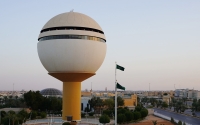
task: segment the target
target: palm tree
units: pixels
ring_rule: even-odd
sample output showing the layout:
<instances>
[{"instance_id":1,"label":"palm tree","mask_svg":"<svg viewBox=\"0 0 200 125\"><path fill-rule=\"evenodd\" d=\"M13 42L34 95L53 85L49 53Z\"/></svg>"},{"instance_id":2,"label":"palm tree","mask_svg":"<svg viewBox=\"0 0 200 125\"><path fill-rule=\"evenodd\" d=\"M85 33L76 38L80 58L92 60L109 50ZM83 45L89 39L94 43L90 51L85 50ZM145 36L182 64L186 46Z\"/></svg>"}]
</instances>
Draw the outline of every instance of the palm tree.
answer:
<instances>
[{"instance_id":1,"label":"palm tree","mask_svg":"<svg viewBox=\"0 0 200 125\"><path fill-rule=\"evenodd\" d=\"M153 125L157 125L157 120L152 120Z\"/></svg>"},{"instance_id":2,"label":"palm tree","mask_svg":"<svg viewBox=\"0 0 200 125\"><path fill-rule=\"evenodd\" d=\"M14 125L15 121L18 119L16 114L14 114L12 115L12 119L13 125Z\"/></svg>"}]
</instances>

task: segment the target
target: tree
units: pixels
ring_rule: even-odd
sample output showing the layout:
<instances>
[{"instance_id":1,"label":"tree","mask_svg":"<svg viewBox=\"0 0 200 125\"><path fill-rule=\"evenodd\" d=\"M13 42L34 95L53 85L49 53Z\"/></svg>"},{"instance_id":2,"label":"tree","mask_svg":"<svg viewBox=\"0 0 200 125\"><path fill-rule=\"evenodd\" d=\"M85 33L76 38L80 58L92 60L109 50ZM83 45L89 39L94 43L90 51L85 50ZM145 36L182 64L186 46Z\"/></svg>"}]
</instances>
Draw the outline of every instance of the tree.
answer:
<instances>
[{"instance_id":1,"label":"tree","mask_svg":"<svg viewBox=\"0 0 200 125\"><path fill-rule=\"evenodd\" d=\"M186 108L185 105L181 105L181 112L184 112Z\"/></svg>"},{"instance_id":2,"label":"tree","mask_svg":"<svg viewBox=\"0 0 200 125\"><path fill-rule=\"evenodd\" d=\"M40 114L41 118L46 118L47 114L45 112L41 112Z\"/></svg>"},{"instance_id":3,"label":"tree","mask_svg":"<svg viewBox=\"0 0 200 125\"><path fill-rule=\"evenodd\" d=\"M21 110L17 115L18 119L20 122L21 123L25 122L26 120L27 118L28 120L28 114L25 110Z\"/></svg>"},{"instance_id":4,"label":"tree","mask_svg":"<svg viewBox=\"0 0 200 125\"><path fill-rule=\"evenodd\" d=\"M90 108L91 106L94 110L94 112L95 112L98 113L96 112L100 113L101 111L101 109L103 106L104 105L103 100L98 97L94 97L88 101L89 105L90 103Z\"/></svg>"},{"instance_id":5,"label":"tree","mask_svg":"<svg viewBox=\"0 0 200 125\"><path fill-rule=\"evenodd\" d=\"M198 105L199 107L197 100L198 99L193 99L192 107L196 112L198 109Z\"/></svg>"},{"instance_id":6,"label":"tree","mask_svg":"<svg viewBox=\"0 0 200 125\"><path fill-rule=\"evenodd\" d=\"M117 123L122 123L126 122L126 116L124 114L120 114L118 115L117 116Z\"/></svg>"},{"instance_id":7,"label":"tree","mask_svg":"<svg viewBox=\"0 0 200 125\"><path fill-rule=\"evenodd\" d=\"M13 114L12 117L12 124L15 125L15 123L18 118L16 114Z\"/></svg>"},{"instance_id":8,"label":"tree","mask_svg":"<svg viewBox=\"0 0 200 125\"><path fill-rule=\"evenodd\" d=\"M9 120L10 122L8 115L6 117L2 118L1 124L8 125L9 125Z\"/></svg>"},{"instance_id":9,"label":"tree","mask_svg":"<svg viewBox=\"0 0 200 125\"><path fill-rule=\"evenodd\" d=\"M182 125L182 122L180 121L178 121L178 125Z\"/></svg>"},{"instance_id":10,"label":"tree","mask_svg":"<svg viewBox=\"0 0 200 125\"><path fill-rule=\"evenodd\" d=\"M4 118L6 116L6 112L5 111L1 111L1 118Z\"/></svg>"},{"instance_id":11,"label":"tree","mask_svg":"<svg viewBox=\"0 0 200 125\"><path fill-rule=\"evenodd\" d=\"M36 111L32 111L30 114L30 117L32 120L36 118L37 114L37 112Z\"/></svg>"},{"instance_id":12,"label":"tree","mask_svg":"<svg viewBox=\"0 0 200 125\"><path fill-rule=\"evenodd\" d=\"M171 117L171 123L175 123L174 119Z\"/></svg>"},{"instance_id":13,"label":"tree","mask_svg":"<svg viewBox=\"0 0 200 125\"><path fill-rule=\"evenodd\" d=\"M84 112L89 112L91 110L87 107L85 107Z\"/></svg>"},{"instance_id":14,"label":"tree","mask_svg":"<svg viewBox=\"0 0 200 125\"><path fill-rule=\"evenodd\" d=\"M99 119L99 122L103 124L109 123L110 121L110 117L109 119L108 115L104 115L106 114L102 115Z\"/></svg>"},{"instance_id":15,"label":"tree","mask_svg":"<svg viewBox=\"0 0 200 125\"><path fill-rule=\"evenodd\" d=\"M162 105L163 108L167 108L168 106L166 102L163 102Z\"/></svg>"},{"instance_id":16,"label":"tree","mask_svg":"<svg viewBox=\"0 0 200 125\"><path fill-rule=\"evenodd\" d=\"M117 106L119 107L120 106L124 106L124 99L123 101L122 97L118 96L117 99Z\"/></svg>"},{"instance_id":17,"label":"tree","mask_svg":"<svg viewBox=\"0 0 200 125\"><path fill-rule=\"evenodd\" d=\"M103 114L105 114L109 116L113 115L112 114L112 111L107 109L108 110L103 110Z\"/></svg>"},{"instance_id":18,"label":"tree","mask_svg":"<svg viewBox=\"0 0 200 125\"><path fill-rule=\"evenodd\" d=\"M40 93L39 91L33 92L35 91L30 91L24 94L24 99L26 103L26 105L30 107L34 110L38 110L41 105L43 102L43 97Z\"/></svg>"},{"instance_id":19,"label":"tree","mask_svg":"<svg viewBox=\"0 0 200 125\"><path fill-rule=\"evenodd\" d=\"M109 109L113 109L115 104L114 100L111 98L109 99L104 100L104 105Z\"/></svg>"},{"instance_id":20,"label":"tree","mask_svg":"<svg viewBox=\"0 0 200 125\"><path fill-rule=\"evenodd\" d=\"M11 110L9 112L8 110L7 117L9 118L9 122L13 124L14 125L15 120L16 122L17 117L15 112Z\"/></svg>"},{"instance_id":21,"label":"tree","mask_svg":"<svg viewBox=\"0 0 200 125\"><path fill-rule=\"evenodd\" d=\"M188 98L183 97L185 98L182 98L184 105L188 104L186 103L187 99Z\"/></svg>"}]
</instances>

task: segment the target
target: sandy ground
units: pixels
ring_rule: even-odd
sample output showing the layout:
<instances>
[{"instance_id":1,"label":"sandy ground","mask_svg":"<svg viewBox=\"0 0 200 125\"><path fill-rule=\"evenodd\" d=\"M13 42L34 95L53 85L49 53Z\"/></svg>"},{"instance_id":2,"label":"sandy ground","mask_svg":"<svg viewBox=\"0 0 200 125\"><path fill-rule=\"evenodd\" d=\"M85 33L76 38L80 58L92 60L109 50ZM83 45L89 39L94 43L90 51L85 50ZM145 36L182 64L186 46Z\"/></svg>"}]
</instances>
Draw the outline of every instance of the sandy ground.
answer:
<instances>
[{"instance_id":1,"label":"sandy ground","mask_svg":"<svg viewBox=\"0 0 200 125\"><path fill-rule=\"evenodd\" d=\"M148 116L142 121L138 123L133 123L128 125L153 125L152 120L157 120L157 125L162 125L160 124L164 125L162 124L167 125L173 125L171 122L158 117L157 117L153 115L150 115Z\"/></svg>"}]
</instances>

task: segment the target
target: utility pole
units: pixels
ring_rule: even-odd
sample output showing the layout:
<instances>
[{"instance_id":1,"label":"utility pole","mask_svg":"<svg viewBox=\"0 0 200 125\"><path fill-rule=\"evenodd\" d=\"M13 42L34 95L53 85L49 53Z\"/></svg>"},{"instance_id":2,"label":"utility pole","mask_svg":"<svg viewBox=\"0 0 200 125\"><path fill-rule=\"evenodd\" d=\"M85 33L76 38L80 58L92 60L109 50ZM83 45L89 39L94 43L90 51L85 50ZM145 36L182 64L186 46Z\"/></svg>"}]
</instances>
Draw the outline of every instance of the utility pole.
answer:
<instances>
[{"instance_id":1,"label":"utility pole","mask_svg":"<svg viewBox=\"0 0 200 125\"><path fill-rule=\"evenodd\" d=\"M14 82L13 85L13 89L12 96L14 93Z\"/></svg>"},{"instance_id":2,"label":"utility pole","mask_svg":"<svg viewBox=\"0 0 200 125\"><path fill-rule=\"evenodd\" d=\"M1 125L1 110L0 112L0 125Z\"/></svg>"}]
</instances>

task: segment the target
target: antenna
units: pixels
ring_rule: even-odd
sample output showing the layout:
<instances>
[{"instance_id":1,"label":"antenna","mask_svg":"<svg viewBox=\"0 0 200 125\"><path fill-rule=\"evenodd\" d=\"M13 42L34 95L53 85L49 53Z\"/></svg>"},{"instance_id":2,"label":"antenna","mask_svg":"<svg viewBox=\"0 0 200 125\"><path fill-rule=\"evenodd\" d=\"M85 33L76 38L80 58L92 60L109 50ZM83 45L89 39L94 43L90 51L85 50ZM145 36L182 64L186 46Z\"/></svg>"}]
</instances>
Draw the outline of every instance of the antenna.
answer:
<instances>
[{"instance_id":1,"label":"antenna","mask_svg":"<svg viewBox=\"0 0 200 125\"><path fill-rule=\"evenodd\" d=\"M92 91L92 81L91 83L91 93Z\"/></svg>"},{"instance_id":2,"label":"antenna","mask_svg":"<svg viewBox=\"0 0 200 125\"><path fill-rule=\"evenodd\" d=\"M150 90L150 82L149 84L149 92Z\"/></svg>"},{"instance_id":3,"label":"antenna","mask_svg":"<svg viewBox=\"0 0 200 125\"><path fill-rule=\"evenodd\" d=\"M12 94L14 94L14 82L13 85L13 89Z\"/></svg>"}]
</instances>

